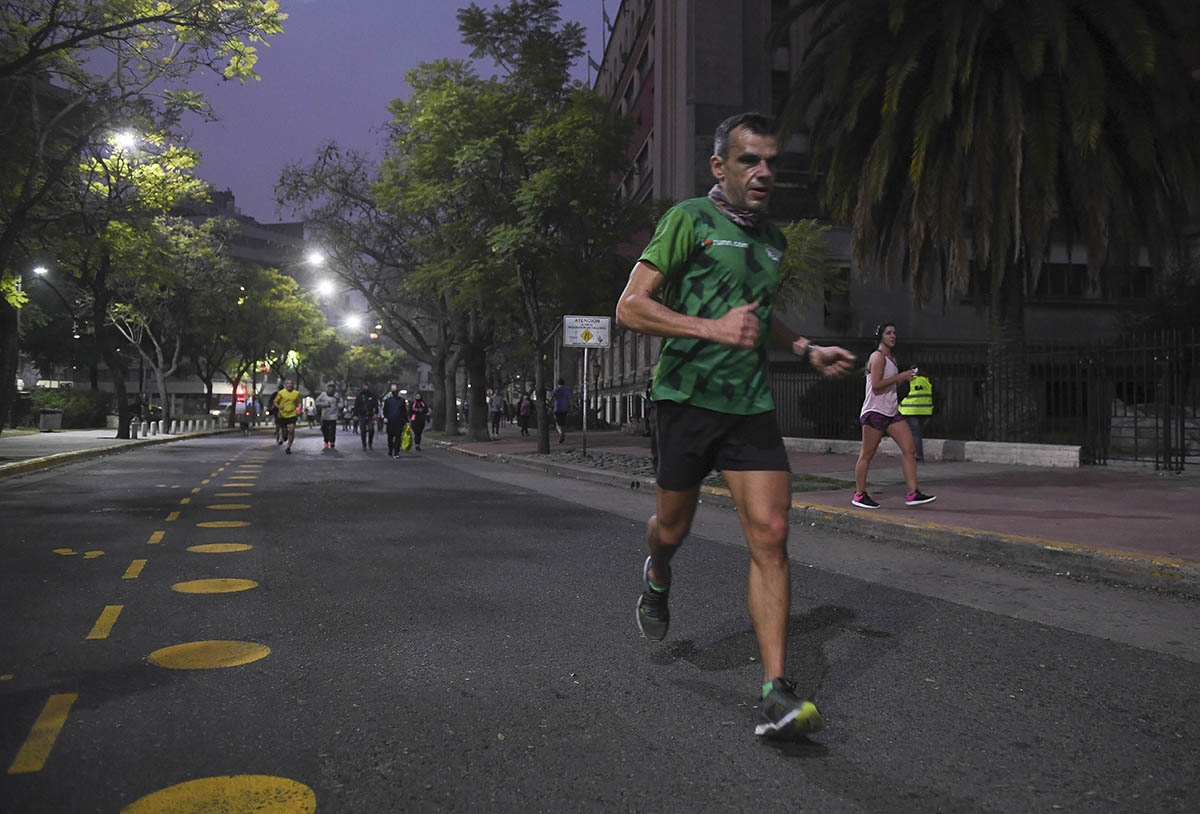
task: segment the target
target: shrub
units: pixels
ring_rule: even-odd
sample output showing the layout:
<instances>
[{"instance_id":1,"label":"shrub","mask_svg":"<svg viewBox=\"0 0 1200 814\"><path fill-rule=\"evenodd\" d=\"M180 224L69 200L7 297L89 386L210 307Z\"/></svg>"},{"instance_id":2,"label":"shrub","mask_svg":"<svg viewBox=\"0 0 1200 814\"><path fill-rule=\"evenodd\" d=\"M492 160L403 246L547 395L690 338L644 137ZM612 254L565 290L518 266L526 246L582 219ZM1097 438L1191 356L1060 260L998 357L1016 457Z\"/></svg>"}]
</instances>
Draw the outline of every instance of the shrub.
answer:
<instances>
[{"instance_id":1,"label":"shrub","mask_svg":"<svg viewBox=\"0 0 1200 814\"><path fill-rule=\"evenodd\" d=\"M43 389L31 391L33 418L37 422L40 409L47 408L57 408L63 411L62 427L79 429L105 426L111 394L101 392L65 388L61 389Z\"/></svg>"}]
</instances>

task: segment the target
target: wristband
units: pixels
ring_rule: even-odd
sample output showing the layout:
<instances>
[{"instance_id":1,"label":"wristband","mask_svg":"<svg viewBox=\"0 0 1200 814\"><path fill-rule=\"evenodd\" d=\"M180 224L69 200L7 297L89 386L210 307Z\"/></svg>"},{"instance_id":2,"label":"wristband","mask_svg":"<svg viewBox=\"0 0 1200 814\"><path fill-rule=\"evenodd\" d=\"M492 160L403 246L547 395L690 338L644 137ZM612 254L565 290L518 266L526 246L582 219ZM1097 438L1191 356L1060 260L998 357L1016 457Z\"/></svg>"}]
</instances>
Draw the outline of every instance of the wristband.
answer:
<instances>
[{"instance_id":1,"label":"wristband","mask_svg":"<svg viewBox=\"0 0 1200 814\"><path fill-rule=\"evenodd\" d=\"M811 358L812 342L806 344L802 352L799 354L801 359L807 363L811 364Z\"/></svg>"}]
</instances>

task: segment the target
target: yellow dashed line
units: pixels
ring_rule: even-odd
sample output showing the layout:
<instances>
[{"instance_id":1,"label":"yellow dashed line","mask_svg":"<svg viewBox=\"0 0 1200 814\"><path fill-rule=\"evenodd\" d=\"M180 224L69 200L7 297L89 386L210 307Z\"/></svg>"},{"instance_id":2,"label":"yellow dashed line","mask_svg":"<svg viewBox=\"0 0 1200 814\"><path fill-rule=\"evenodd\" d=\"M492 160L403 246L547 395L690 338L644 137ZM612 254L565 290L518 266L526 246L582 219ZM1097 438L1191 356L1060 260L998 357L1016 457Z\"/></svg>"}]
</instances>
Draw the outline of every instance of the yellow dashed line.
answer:
<instances>
[{"instance_id":1,"label":"yellow dashed line","mask_svg":"<svg viewBox=\"0 0 1200 814\"><path fill-rule=\"evenodd\" d=\"M161 543L165 535L165 531L160 530L153 532L148 541L148 544L156 544Z\"/></svg>"},{"instance_id":2,"label":"yellow dashed line","mask_svg":"<svg viewBox=\"0 0 1200 814\"><path fill-rule=\"evenodd\" d=\"M191 490L192 494L197 494L201 491L200 487L196 487Z\"/></svg>"},{"instance_id":3,"label":"yellow dashed line","mask_svg":"<svg viewBox=\"0 0 1200 814\"><path fill-rule=\"evenodd\" d=\"M190 497L185 497L180 500L180 504L182 505L186 505L190 503Z\"/></svg>"},{"instance_id":4,"label":"yellow dashed line","mask_svg":"<svg viewBox=\"0 0 1200 814\"><path fill-rule=\"evenodd\" d=\"M89 640L104 639L108 637L118 617L123 609L123 605L108 605L104 609L90 632L85 638Z\"/></svg>"},{"instance_id":5,"label":"yellow dashed line","mask_svg":"<svg viewBox=\"0 0 1200 814\"><path fill-rule=\"evenodd\" d=\"M41 713L35 721L30 733L8 770L9 775L41 771L61 730L65 724L69 710L78 697L77 693L52 694Z\"/></svg>"},{"instance_id":6,"label":"yellow dashed line","mask_svg":"<svg viewBox=\"0 0 1200 814\"><path fill-rule=\"evenodd\" d=\"M169 513L164 522L172 522L178 519L180 515L180 511L174 511Z\"/></svg>"},{"instance_id":7,"label":"yellow dashed line","mask_svg":"<svg viewBox=\"0 0 1200 814\"><path fill-rule=\"evenodd\" d=\"M122 579L137 579L147 562L147 559L134 559L122 577Z\"/></svg>"},{"instance_id":8,"label":"yellow dashed line","mask_svg":"<svg viewBox=\"0 0 1200 814\"><path fill-rule=\"evenodd\" d=\"M200 482L203 484L207 484L210 483L210 479L204 479Z\"/></svg>"}]
</instances>

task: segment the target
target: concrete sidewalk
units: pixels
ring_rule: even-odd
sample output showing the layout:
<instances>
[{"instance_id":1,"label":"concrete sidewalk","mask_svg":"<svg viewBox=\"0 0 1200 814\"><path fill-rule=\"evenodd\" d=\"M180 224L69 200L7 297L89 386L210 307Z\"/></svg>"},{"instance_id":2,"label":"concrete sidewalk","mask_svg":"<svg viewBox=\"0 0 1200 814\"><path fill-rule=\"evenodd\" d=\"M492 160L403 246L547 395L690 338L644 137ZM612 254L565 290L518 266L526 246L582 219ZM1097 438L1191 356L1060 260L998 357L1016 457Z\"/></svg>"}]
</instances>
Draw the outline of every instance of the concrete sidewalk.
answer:
<instances>
[{"instance_id":1,"label":"concrete sidewalk","mask_svg":"<svg viewBox=\"0 0 1200 814\"><path fill-rule=\"evenodd\" d=\"M796 480L793 495L793 523L838 528L896 543L929 547L961 555L976 556L1073 576L1094 578L1200 596L1200 472L1164 475L1146 469L1111 466L1068 468L957 461L919 463L918 476L922 490L939 498L933 503L911 508L904 504L904 482L898 458L877 454L869 475L869 492L883 505L877 510L858 509L850 504L857 454L805 452L789 449L792 470L834 482ZM550 456L536 454L536 437L521 438L517 427L505 425L501 439L488 442L442 441L458 451L631 488L653 488L647 438L616 432L589 432L585 458L580 433L572 433L561 446L552 435ZM729 500L725 488L705 486L706 499Z\"/></svg>"},{"instance_id":2,"label":"concrete sidewalk","mask_svg":"<svg viewBox=\"0 0 1200 814\"><path fill-rule=\"evenodd\" d=\"M181 433L133 439L116 439L116 429L101 429L59 430L47 432L29 432L5 430L0 436L0 478L33 471L98 456L116 453L135 447L237 431L226 428L190 433Z\"/></svg>"}]
</instances>

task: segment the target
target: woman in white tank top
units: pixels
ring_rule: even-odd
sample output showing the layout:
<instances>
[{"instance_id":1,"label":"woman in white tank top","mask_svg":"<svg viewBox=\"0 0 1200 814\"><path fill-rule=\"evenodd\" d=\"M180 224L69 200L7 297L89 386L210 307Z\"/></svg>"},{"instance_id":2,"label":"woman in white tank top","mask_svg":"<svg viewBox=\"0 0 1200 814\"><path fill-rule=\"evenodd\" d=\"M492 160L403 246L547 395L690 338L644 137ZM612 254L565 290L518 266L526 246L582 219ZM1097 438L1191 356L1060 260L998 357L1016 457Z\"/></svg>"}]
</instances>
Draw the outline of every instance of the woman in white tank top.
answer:
<instances>
[{"instance_id":1,"label":"woman in white tank top","mask_svg":"<svg viewBox=\"0 0 1200 814\"><path fill-rule=\"evenodd\" d=\"M911 381L917 372L916 368L899 372L892 354L896 341L895 323L883 323L876 328L875 337L879 345L869 358L865 378L865 398L859 415L862 428L862 446L855 470L856 484L852 504L859 507L874 509L881 506L866 493L866 481L870 463L885 434L893 438L902 452L902 468L907 487L905 504L912 506L930 502L936 498L921 493L917 486L915 448L911 431L898 409L897 383Z\"/></svg>"}]
</instances>

